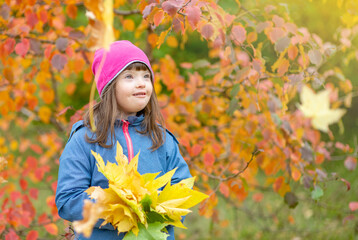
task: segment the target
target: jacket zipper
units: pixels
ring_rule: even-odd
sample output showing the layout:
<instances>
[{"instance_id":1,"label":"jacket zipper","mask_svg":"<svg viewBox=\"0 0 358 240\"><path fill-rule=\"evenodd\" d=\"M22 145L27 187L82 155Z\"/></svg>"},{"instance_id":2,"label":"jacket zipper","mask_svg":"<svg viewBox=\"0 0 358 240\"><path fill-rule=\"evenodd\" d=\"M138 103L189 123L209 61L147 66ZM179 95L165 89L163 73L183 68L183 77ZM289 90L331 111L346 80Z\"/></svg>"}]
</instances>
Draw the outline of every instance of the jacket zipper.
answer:
<instances>
[{"instance_id":1,"label":"jacket zipper","mask_svg":"<svg viewBox=\"0 0 358 240\"><path fill-rule=\"evenodd\" d=\"M129 124L129 122L125 120L122 120L123 124L122 128L123 130L124 135L126 140L128 152L128 162L130 162L134 156L133 151L133 147L131 138L129 134L128 128Z\"/></svg>"}]
</instances>

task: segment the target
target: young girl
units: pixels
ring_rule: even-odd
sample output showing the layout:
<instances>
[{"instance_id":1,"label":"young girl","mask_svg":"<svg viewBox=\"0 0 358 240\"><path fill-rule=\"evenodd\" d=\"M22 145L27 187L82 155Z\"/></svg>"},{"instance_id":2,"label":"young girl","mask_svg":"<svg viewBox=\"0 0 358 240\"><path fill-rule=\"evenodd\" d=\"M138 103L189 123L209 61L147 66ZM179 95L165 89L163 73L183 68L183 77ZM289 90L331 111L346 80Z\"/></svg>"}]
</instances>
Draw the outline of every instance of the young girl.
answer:
<instances>
[{"instance_id":1,"label":"young girl","mask_svg":"<svg viewBox=\"0 0 358 240\"><path fill-rule=\"evenodd\" d=\"M92 155L91 150L100 154L105 161L115 162L117 140L121 145L129 161L140 151L138 166L138 170L140 174L161 172L160 176L177 167L177 169L172 179L172 184L177 183L183 179L191 177L187 164L180 154L176 138L163 127L163 119L158 105L153 83L154 75L148 59L144 52L128 41L118 41L111 44L109 51L102 49L96 51L92 67L93 73L98 74L97 89L101 99L93 108L96 130L92 133L90 123L90 117L87 112L84 119L74 124L68 141L60 158L56 203L59 215L69 221L82 220L83 201L90 198L84 191L93 186L99 186L103 188L108 188L108 180L97 170L96 161ZM122 239L124 234L119 234L110 223L100 227L102 220L96 224L90 239ZM167 239L174 239L174 230L171 226L167 228L170 235ZM80 234L76 234L77 239L88 239Z\"/></svg>"}]
</instances>

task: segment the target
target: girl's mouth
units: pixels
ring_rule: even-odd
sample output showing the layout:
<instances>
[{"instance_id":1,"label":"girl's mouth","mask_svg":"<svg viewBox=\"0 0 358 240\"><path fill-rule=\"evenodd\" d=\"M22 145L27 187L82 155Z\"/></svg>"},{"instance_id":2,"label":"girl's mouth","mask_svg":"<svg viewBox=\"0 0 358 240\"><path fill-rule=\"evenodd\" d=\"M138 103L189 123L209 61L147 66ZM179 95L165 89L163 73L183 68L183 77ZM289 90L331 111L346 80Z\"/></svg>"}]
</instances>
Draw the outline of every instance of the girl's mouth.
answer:
<instances>
[{"instance_id":1,"label":"girl's mouth","mask_svg":"<svg viewBox=\"0 0 358 240\"><path fill-rule=\"evenodd\" d=\"M146 96L146 93L144 92L138 92L134 94L133 95L133 96L142 97Z\"/></svg>"}]
</instances>

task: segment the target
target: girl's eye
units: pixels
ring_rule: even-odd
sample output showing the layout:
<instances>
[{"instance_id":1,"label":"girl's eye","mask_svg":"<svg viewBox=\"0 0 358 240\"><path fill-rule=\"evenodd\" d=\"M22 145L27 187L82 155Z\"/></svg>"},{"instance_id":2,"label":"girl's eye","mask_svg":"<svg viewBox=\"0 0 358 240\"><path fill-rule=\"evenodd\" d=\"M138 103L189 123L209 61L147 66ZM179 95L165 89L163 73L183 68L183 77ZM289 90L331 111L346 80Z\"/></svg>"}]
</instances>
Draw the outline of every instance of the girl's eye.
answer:
<instances>
[{"instance_id":1,"label":"girl's eye","mask_svg":"<svg viewBox=\"0 0 358 240\"><path fill-rule=\"evenodd\" d=\"M130 74L128 75L126 75L125 78L128 79L132 79L134 77Z\"/></svg>"},{"instance_id":2,"label":"girl's eye","mask_svg":"<svg viewBox=\"0 0 358 240\"><path fill-rule=\"evenodd\" d=\"M144 78L150 78L150 74L146 74L145 73Z\"/></svg>"}]
</instances>

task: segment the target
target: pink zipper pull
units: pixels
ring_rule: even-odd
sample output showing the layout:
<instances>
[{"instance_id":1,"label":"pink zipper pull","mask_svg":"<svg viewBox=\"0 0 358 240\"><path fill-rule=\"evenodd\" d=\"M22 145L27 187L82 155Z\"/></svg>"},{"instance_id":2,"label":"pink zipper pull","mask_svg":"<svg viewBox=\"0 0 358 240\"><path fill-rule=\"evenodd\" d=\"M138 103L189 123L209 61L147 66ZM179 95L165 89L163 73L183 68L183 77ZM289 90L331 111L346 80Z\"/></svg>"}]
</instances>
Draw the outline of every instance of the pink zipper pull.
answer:
<instances>
[{"instance_id":1,"label":"pink zipper pull","mask_svg":"<svg viewBox=\"0 0 358 240\"><path fill-rule=\"evenodd\" d=\"M133 147L131 138L129 134L128 128L129 124L129 122L125 120L122 120L123 124L122 128L123 130L124 135L126 140L128 152L128 162L130 162L134 156L133 151Z\"/></svg>"}]
</instances>

